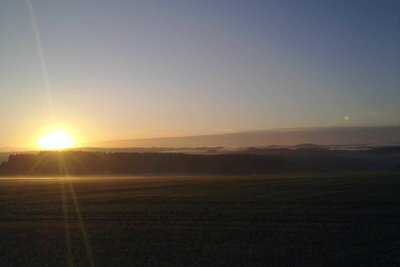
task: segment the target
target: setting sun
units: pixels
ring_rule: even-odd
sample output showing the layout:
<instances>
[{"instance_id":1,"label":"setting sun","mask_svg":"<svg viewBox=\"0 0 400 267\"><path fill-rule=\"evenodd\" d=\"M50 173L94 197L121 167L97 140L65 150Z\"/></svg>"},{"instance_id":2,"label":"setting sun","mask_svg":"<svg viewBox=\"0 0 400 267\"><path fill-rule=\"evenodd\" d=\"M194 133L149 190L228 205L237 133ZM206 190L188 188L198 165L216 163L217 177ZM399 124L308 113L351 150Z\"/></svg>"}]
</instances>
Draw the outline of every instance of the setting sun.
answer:
<instances>
[{"instance_id":1,"label":"setting sun","mask_svg":"<svg viewBox=\"0 0 400 267\"><path fill-rule=\"evenodd\" d=\"M61 131L56 131L45 134L44 136L43 136L39 138L37 143L39 148L45 150L60 150L70 148L73 146L74 141L72 137L70 135L65 132Z\"/></svg>"}]
</instances>

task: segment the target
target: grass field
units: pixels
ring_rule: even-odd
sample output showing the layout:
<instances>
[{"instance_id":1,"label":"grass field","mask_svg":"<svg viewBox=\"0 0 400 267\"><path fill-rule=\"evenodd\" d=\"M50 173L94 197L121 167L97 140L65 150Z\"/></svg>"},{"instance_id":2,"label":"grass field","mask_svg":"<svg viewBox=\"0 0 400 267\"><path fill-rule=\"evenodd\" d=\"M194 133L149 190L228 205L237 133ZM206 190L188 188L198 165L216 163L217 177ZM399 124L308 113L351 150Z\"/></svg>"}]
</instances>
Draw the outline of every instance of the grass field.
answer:
<instances>
[{"instance_id":1,"label":"grass field","mask_svg":"<svg viewBox=\"0 0 400 267\"><path fill-rule=\"evenodd\" d=\"M328 175L223 177L195 177L185 176L112 178L30 179L13 178L0 179L0 266L216 266L396 266L400 265L400 175L388 174L345 175Z\"/></svg>"}]
</instances>

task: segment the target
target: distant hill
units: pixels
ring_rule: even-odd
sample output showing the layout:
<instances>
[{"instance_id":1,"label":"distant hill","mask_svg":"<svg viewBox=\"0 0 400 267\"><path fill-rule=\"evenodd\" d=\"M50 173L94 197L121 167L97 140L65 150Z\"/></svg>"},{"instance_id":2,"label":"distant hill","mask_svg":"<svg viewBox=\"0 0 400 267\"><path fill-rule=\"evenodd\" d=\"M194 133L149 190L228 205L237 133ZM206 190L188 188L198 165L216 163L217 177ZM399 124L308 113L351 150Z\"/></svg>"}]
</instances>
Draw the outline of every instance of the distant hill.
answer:
<instances>
[{"instance_id":1,"label":"distant hill","mask_svg":"<svg viewBox=\"0 0 400 267\"><path fill-rule=\"evenodd\" d=\"M271 146L269 145L285 146L301 144L334 145L355 145L353 144L367 145L400 144L400 126L390 126L386 127L335 127L313 128L279 129L275 130L255 131L232 133L222 134L191 136L138 139L124 140L117 140L105 142L90 143L85 145L92 147L111 147L115 148L132 147L212 147L220 146L229 147Z\"/></svg>"},{"instance_id":2,"label":"distant hill","mask_svg":"<svg viewBox=\"0 0 400 267\"><path fill-rule=\"evenodd\" d=\"M336 149L354 149L356 150L379 146L393 146L400 145L400 126L388 126L384 127L331 127L309 128L301 128L266 130L220 134L189 136L134 139L122 140L115 140L96 142L91 142L83 144L79 147L71 150L97 151L108 152L164 152L201 153L223 152L224 150L241 149L251 147L267 147L271 148L290 147L295 146L299 148L313 148L317 149L321 148ZM32 152L32 148L22 147L0 147L0 153Z\"/></svg>"}]
</instances>

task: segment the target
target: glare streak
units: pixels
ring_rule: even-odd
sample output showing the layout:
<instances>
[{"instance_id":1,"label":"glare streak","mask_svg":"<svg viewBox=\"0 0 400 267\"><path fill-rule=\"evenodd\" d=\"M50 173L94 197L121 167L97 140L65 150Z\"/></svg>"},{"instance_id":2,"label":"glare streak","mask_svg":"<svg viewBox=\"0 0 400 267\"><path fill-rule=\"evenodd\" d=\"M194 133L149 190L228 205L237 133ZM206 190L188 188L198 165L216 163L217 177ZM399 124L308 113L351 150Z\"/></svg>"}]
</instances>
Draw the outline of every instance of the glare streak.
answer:
<instances>
[{"instance_id":1,"label":"glare streak","mask_svg":"<svg viewBox=\"0 0 400 267\"><path fill-rule=\"evenodd\" d=\"M78 218L79 225L83 239L84 244L86 251L87 256L91 267L94 267L94 263L92 255L92 251L90 245L89 240L84 222L80 209L79 203L75 192L73 188L73 186L70 180L65 180L68 184L69 189L73 203L76 214ZM68 167L62 154L60 154L60 158L59 160L60 164L59 169L60 167L60 173L67 176L69 175Z\"/></svg>"},{"instance_id":2,"label":"glare streak","mask_svg":"<svg viewBox=\"0 0 400 267\"><path fill-rule=\"evenodd\" d=\"M66 200L65 185L63 180L60 184L62 197L63 212L64 222L65 236L66 240L67 254L68 266L72 267L73 266L72 253L72 249L70 231L69 221L68 210Z\"/></svg>"},{"instance_id":3,"label":"glare streak","mask_svg":"<svg viewBox=\"0 0 400 267\"><path fill-rule=\"evenodd\" d=\"M94 265L91 248L89 242L86 229L81 213L77 197L73 188L73 186L69 180L68 182L69 188L73 202L75 209L76 213L78 217L80 227L83 238L84 243L89 261L90 261L90 266L93 267L94 267Z\"/></svg>"},{"instance_id":4,"label":"glare streak","mask_svg":"<svg viewBox=\"0 0 400 267\"><path fill-rule=\"evenodd\" d=\"M43 50L39 29L37 25L37 21L32 1L31 0L27 0L27 3L30 20L34 35L40 61L42 72L43 77L44 85L46 92L48 107L51 115L54 119L54 113L52 97L50 84L49 82L47 66Z\"/></svg>"}]
</instances>

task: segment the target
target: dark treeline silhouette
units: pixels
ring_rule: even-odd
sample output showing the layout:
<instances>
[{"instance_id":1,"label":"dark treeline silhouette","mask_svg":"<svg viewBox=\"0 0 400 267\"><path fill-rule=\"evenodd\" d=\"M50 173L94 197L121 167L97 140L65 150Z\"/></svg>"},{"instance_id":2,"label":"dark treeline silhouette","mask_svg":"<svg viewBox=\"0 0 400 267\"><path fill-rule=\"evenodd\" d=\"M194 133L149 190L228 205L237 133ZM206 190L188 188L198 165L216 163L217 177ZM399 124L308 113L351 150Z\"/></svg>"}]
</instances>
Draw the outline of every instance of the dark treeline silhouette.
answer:
<instances>
[{"instance_id":1,"label":"dark treeline silhouette","mask_svg":"<svg viewBox=\"0 0 400 267\"><path fill-rule=\"evenodd\" d=\"M37 154L22 154L10 155L8 160L0 165L0 175L4 176L75 175L112 175L151 174L264 174L281 172L340 171L376 171L399 170L400 165L396 156L395 160L389 161L381 155L373 157L369 156L373 151L359 152L355 153L313 150L307 151L286 151L276 150L275 153L263 154L232 154L200 155L176 153L130 153L120 152L116 153L72 151L56 152L41 152ZM382 153L389 151L374 151Z\"/></svg>"},{"instance_id":2,"label":"dark treeline silhouette","mask_svg":"<svg viewBox=\"0 0 400 267\"><path fill-rule=\"evenodd\" d=\"M282 169L287 169L287 162L281 159L268 156L248 155L213 155L209 156L203 155L182 154L172 153L114 153L92 152L41 152L35 155L24 154L10 155L9 159L0 166L0 174L5 175L107 175L112 174L121 175L151 173L160 174L167 173L222 174L232 174L265 173L276 172Z\"/></svg>"}]
</instances>

